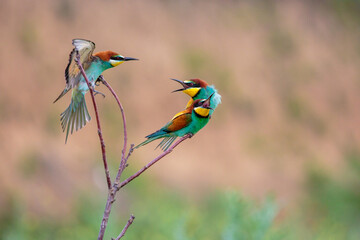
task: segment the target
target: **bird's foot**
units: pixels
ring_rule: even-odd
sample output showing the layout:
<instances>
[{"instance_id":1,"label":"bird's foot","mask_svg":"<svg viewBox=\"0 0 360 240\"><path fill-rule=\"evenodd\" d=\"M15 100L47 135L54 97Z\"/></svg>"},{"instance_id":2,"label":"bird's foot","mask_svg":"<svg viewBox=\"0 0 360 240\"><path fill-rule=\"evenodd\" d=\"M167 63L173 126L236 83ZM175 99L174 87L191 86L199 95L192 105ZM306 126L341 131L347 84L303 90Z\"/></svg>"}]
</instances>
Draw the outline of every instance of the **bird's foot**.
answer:
<instances>
[{"instance_id":1,"label":"bird's foot","mask_svg":"<svg viewBox=\"0 0 360 240\"><path fill-rule=\"evenodd\" d=\"M187 134L189 138L191 138L195 135L193 133L189 133Z\"/></svg>"},{"instance_id":2,"label":"bird's foot","mask_svg":"<svg viewBox=\"0 0 360 240\"><path fill-rule=\"evenodd\" d=\"M96 96L98 94L102 95L105 99L105 94L101 93L102 92L97 91L94 89L93 88L94 96Z\"/></svg>"},{"instance_id":3,"label":"bird's foot","mask_svg":"<svg viewBox=\"0 0 360 240\"><path fill-rule=\"evenodd\" d=\"M103 76L104 75L100 75L95 82L95 85L98 86L101 84L99 83L104 83L104 79L105 80Z\"/></svg>"}]
</instances>

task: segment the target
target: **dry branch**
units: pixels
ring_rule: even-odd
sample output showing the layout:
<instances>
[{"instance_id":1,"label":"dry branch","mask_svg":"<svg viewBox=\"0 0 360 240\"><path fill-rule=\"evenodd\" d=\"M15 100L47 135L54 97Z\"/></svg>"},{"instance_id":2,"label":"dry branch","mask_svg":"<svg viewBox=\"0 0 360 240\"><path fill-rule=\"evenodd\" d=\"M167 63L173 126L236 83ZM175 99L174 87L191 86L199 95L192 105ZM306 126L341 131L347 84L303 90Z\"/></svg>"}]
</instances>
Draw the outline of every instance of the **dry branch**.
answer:
<instances>
[{"instance_id":1,"label":"dry branch","mask_svg":"<svg viewBox=\"0 0 360 240\"><path fill-rule=\"evenodd\" d=\"M128 228L133 222L135 218L132 214L130 217L130 218L120 234L119 234L117 238L115 239L112 238L112 240L118 240L124 236Z\"/></svg>"},{"instance_id":2,"label":"dry branch","mask_svg":"<svg viewBox=\"0 0 360 240\"><path fill-rule=\"evenodd\" d=\"M105 145L102 133L99 116L98 114L97 103L96 105L93 89L88 79L81 63L80 62L80 55L78 51L76 51L76 56L75 61L77 64L86 82L89 89L93 104L96 117L99 138L101 147L103 163L104 165L105 172L107 183L108 188L110 191L112 185L106 157Z\"/></svg>"},{"instance_id":3,"label":"dry branch","mask_svg":"<svg viewBox=\"0 0 360 240\"><path fill-rule=\"evenodd\" d=\"M110 85L106 81L101 75L98 80L102 82L109 90L113 95L118 104L121 111L123 121L124 137L124 142L121 159L116 177L112 186L109 172L108 167L106 156L105 145L101 129L100 121L94 95L93 87L90 83L82 66L80 62L80 56L77 50L75 60L89 88L93 104L97 122L99 139L100 141L104 166L107 183L109 191L105 208L102 220L98 237L98 240L103 240L108 221L112 206L115 201L116 193L123 187L139 176L149 168L161 159L172 152L175 147L179 145L183 141L192 137L192 134L188 134L182 137L164 152L154 159L133 175L128 178L120 183L122 173L127 166L127 162L132 153L134 149L134 145L132 143L126 156L127 142L127 130L125 114L123 107L117 95ZM130 218L120 234L115 240L118 240L123 237L129 227L132 223L135 217L131 214Z\"/></svg>"}]
</instances>

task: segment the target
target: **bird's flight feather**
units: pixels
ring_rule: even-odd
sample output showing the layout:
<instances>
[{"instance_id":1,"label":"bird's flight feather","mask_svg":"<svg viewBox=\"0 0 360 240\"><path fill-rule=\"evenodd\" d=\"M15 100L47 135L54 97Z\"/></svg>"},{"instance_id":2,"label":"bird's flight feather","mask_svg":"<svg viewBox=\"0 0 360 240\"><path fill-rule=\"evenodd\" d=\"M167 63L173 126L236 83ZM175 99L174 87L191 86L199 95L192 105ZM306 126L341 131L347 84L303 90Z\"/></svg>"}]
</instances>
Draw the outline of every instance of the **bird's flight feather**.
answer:
<instances>
[{"instance_id":1,"label":"bird's flight feather","mask_svg":"<svg viewBox=\"0 0 360 240\"><path fill-rule=\"evenodd\" d=\"M70 54L69 58L69 62L67 67L65 71L66 84L66 88L70 89L77 85L79 83L80 77L80 71L75 61L76 55L76 50L79 52L80 56L80 62L85 70L90 66L92 58L92 55L95 48L95 44L92 42L87 40L79 39L74 39L72 43L75 47Z\"/></svg>"},{"instance_id":2,"label":"bird's flight feather","mask_svg":"<svg viewBox=\"0 0 360 240\"><path fill-rule=\"evenodd\" d=\"M54 102L54 103L57 101L66 94L69 90L73 88L79 83L81 75L80 71L75 61L76 55L76 50L79 52L80 56L80 62L85 70L90 66L92 58L92 55L95 48L95 44L91 41L82 39L73 39L72 43L75 48L72 50L69 56L69 61L67 66L65 70L65 76L66 84L65 88Z\"/></svg>"}]
</instances>

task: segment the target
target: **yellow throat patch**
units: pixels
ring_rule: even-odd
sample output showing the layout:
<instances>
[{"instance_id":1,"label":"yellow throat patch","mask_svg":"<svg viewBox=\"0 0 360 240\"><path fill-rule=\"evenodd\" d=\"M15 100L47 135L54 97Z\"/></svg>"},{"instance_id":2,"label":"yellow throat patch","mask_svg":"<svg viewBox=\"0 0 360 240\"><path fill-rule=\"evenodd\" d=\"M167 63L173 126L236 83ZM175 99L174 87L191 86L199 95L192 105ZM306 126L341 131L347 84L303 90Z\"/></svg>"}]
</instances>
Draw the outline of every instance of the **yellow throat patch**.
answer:
<instances>
[{"instance_id":1,"label":"yellow throat patch","mask_svg":"<svg viewBox=\"0 0 360 240\"><path fill-rule=\"evenodd\" d=\"M197 107L193 109L195 110L194 111L199 115L202 117L208 117L209 115L209 113L210 109L205 108L201 107Z\"/></svg>"},{"instance_id":2,"label":"yellow throat patch","mask_svg":"<svg viewBox=\"0 0 360 240\"><path fill-rule=\"evenodd\" d=\"M191 97L193 98L193 97L197 95L197 94L200 90L202 88L189 88L182 91L187 94Z\"/></svg>"},{"instance_id":3,"label":"yellow throat patch","mask_svg":"<svg viewBox=\"0 0 360 240\"><path fill-rule=\"evenodd\" d=\"M114 67L118 66L119 65L125 61L119 61L110 59L110 64Z\"/></svg>"}]
</instances>

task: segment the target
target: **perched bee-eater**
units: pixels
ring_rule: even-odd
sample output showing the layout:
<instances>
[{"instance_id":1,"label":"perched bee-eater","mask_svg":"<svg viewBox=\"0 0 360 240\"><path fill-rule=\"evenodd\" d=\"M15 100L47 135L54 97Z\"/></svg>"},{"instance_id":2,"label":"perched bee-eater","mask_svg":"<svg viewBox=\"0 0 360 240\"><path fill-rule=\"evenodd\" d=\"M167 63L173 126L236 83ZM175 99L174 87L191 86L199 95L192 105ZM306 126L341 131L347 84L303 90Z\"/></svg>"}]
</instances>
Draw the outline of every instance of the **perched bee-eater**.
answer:
<instances>
[{"instance_id":1,"label":"perched bee-eater","mask_svg":"<svg viewBox=\"0 0 360 240\"><path fill-rule=\"evenodd\" d=\"M63 131L66 131L66 137L65 144L71 127L71 133L80 129L85 126L87 122L91 120L90 116L87 109L84 95L90 90L75 61L77 51L80 55L80 62L82 65L89 81L94 89L96 81L103 71L116 66L126 61L135 60L139 59L128 57L123 57L123 56L111 51L105 51L99 52L93 55L93 52L95 48L95 44L89 40L79 39L73 39L72 43L74 47L69 56L69 62L65 70L65 75L66 85L64 90L54 102L58 101L62 97L72 88L71 102L69 106L61 115L61 123ZM95 93L101 93L94 90Z\"/></svg>"},{"instance_id":2,"label":"perched bee-eater","mask_svg":"<svg viewBox=\"0 0 360 240\"><path fill-rule=\"evenodd\" d=\"M177 137L181 137L187 134L195 134L203 127L208 123L209 120L210 102L212 95L205 99L200 99L194 100L190 106L183 111L176 114L172 119L172 120L159 130L145 137L148 139L134 147L137 148L153 141L157 139L164 138L157 147L161 147L162 150L166 151L175 140Z\"/></svg>"},{"instance_id":3,"label":"perched bee-eater","mask_svg":"<svg viewBox=\"0 0 360 240\"><path fill-rule=\"evenodd\" d=\"M184 87L176 90L172 92L176 92L181 91L183 92L190 96L191 98L188 103L187 102L186 108L190 106L194 100L199 99L207 99L210 95L214 94L214 95L211 99L210 106L211 110L210 111L210 117L216 108L219 103L221 103L221 95L218 94L217 91L213 85L208 85L208 83L203 80L199 79L192 79L183 81L176 79L170 79L179 83Z\"/></svg>"}]
</instances>

